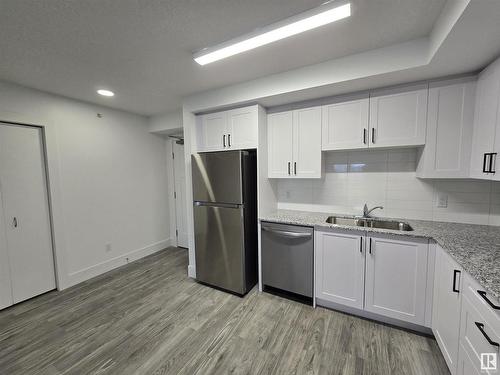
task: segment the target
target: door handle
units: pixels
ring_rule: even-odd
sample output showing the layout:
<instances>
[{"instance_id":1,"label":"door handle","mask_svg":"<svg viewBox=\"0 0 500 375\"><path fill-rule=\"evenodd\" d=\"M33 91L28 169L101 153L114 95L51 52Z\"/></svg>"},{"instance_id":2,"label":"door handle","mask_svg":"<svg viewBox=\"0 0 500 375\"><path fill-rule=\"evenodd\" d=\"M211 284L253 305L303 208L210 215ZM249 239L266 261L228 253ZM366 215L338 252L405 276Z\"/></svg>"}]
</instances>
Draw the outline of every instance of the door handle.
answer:
<instances>
[{"instance_id":1,"label":"door handle","mask_svg":"<svg viewBox=\"0 0 500 375\"><path fill-rule=\"evenodd\" d=\"M488 171L486 169L486 165L488 153L484 153L483 158L483 165L482 172L484 173L488 173Z\"/></svg>"},{"instance_id":2,"label":"door handle","mask_svg":"<svg viewBox=\"0 0 500 375\"><path fill-rule=\"evenodd\" d=\"M454 270L453 279L452 291L458 293L460 293L460 290L456 288L456 285L457 275L462 273L461 272L460 270Z\"/></svg>"},{"instance_id":3,"label":"door handle","mask_svg":"<svg viewBox=\"0 0 500 375\"><path fill-rule=\"evenodd\" d=\"M372 143L375 144L375 128L372 128Z\"/></svg>"},{"instance_id":4,"label":"door handle","mask_svg":"<svg viewBox=\"0 0 500 375\"><path fill-rule=\"evenodd\" d=\"M366 144L366 136L367 130L365 127L363 130L363 144Z\"/></svg>"},{"instance_id":5,"label":"door handle","mask_svg":"<svg viewBox=\"0 0 500 375\"><path fill-rule=\"evenodd\" d=\"M225 149L226 145L226 136L224 133L223 138L223 146Z\"/></svg>"},{"instance_id":6,"label":"door handle","mask_svg":"<svg viewBox=\"0 0 500 375\"><path fill-rule=\"evenodd\" d=\"M495 170L492 168L494 168L496 163L493 162L496 161L496 157L497 153L490 153L489 169L488 172L491 173L495 173Z\"/></svg>"},{"instance_id":7,"label":"door handle","mask_svg":"<svg viewBox=\"0 0 500 375\"><path fill-rule=\"evenodd\" d=\"M18 221L16 217L14 217L13 220L12 224L14 228L17 228L18 226Z\"/></svg>"},{"instance_id":8,"label":"door handle","mask_svg":"<svg viewBox=\"0 0 500 375\"><path fill-rule=\"evenodd\" d=\"M313 235L310 233L304 233L287 231L271 229L266 227L262 227L262 230L279 235L284 237L297 238L309 238Z\"/></svg>"},{"instance_id":9,"label":"door handle","mask_svg":"<svg viewBox=\"0 0 500 375\"><path fill-rule=\"evenodd\" d=\"M487 303L490 307L496 310L500 310L500 306L496 305L487 298L487 294L485 291L477 290L477 292Z\"/></svg>"},{"instance_id":10,"label":"door handle","mask_svg":"<svg viewBox=\"0 0 500 375\"><path fill-rule=\"evenodd\" d=\"M290 175L291 171L290 173L291 168L291 164L292 163L288 162L288 175Z\"/></svg>"},{"instance_id":11,"label":"door handle","mask_svg":"<svg viewBox=\"0 0 500 375\"><path fill-rule=\"evenodd\" d=\"M228 134L228 147L231 147L230 136L230 134Z\"/></svg>"},{"instance_id":12,"label":"door handle","mask_svg":"<svg viewBox=\"0 0 500 375\"><path fill-rule=\"evenodd\" d=\"M297 162L294 162L294 174L297 175Z\"/></svg>"},{"instance_id":13,"label":"door handle","mask_svg":"<svg viewBox=\"0 0 500 375\"><path fill-rule=\"evenodd\" d=\"M500 344L491 340L491 339L487 334L484 329L484 324L477 322L475 322L475 324L479 330L488 342L489 344L493 346L500 347Z\"/></svg>"}]
</instances>

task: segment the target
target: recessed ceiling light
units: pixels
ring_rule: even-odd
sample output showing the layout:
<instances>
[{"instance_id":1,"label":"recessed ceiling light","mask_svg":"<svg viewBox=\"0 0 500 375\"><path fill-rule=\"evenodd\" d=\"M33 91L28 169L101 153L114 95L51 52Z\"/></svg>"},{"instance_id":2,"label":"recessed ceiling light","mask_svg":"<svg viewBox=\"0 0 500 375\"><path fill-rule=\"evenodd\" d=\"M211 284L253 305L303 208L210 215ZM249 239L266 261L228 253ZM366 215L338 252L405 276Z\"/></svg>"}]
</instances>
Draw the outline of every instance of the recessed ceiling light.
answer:
<instances>
[{"instance_id":1,"label":"recessed ceiling light","mask_svg":"<svg viewBox=\"0 0 500 375\"><path fill-rule=\"evenodd\" d=\"M336 7L331 1L316 8L298 15L268 26L255 32L240 37L210 48L205 49L193 55L194 60L199 64L203 65L229 57L300 33L319 27L350 16L351 12L350 2Z\"/></svg>"},{"instance_id":2,"label":"recessed ceiling light","mask_svg":"<svg viewBox=\"0 0 500 375\"><path fill-rule=\"evenodd\" d=\"M97 93L100 95L108 97L111 97L115 95L113 91L103 89L99 89L98 91L97 89Z\"/></svg>"}]
</instances>

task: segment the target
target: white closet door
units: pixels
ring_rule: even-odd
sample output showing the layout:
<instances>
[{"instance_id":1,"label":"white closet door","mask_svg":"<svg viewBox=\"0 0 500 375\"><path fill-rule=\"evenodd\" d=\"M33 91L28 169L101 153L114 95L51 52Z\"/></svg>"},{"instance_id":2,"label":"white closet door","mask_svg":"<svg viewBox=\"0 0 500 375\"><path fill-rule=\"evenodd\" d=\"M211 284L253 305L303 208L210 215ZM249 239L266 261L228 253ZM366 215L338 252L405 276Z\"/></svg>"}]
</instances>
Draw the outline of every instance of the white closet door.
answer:
<instances>
[{"instance_id":1,"label":"white closet door","mask_svg":"<svg viewBox=\"0 0 500 375\"><path fill-rule=\"evenodd\" d=\"M177 246L188 248L187 216L186 207L187 207L185 194L186 187L185 174L185 167L184 146L178 144L173 142L174 161L175 197L176 218L177 240Z\"/></svg>"},{"instance_id":2,"label":"white closet door","mask_svg":"<svg viewBox=\"0 0 500 375\"><path fill-rule=\"evenodd\" d=\"M13 302L16 303L56 288L50 226L47 190L41 132L39 128L0 124L0 179L2 195L2 207L10 269Z\"/></svg>"}]
</instances>

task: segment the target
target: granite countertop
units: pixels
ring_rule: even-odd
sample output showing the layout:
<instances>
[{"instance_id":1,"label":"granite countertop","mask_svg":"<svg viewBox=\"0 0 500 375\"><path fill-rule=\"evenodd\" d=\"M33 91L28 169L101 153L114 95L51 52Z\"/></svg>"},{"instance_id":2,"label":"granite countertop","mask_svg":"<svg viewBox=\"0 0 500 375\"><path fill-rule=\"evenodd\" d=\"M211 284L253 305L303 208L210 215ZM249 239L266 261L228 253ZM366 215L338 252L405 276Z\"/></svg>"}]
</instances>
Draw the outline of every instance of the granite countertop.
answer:
<instances>
[{"instance_id":1,"label":"granite countertop","mask_svg":"<svg viewBox=\"0 0 500 375\"><path fill-rule=\"evenodd\" d=\"M399 219L412 225L413 231L397 231L375 228L367 228L330 224L326 222L327 217L332 215L343 216L342 214L312 212L285 210L279 210L271 214L260 216L259 220L272 222L311 226L318 230L328 228L339 228L347 230L360 231L360 230L375 233L386 233L399 236L433 239L468 273L492 296L500 301L500 227L494 226L457 223Z\"/></svg>"}]
</instances>

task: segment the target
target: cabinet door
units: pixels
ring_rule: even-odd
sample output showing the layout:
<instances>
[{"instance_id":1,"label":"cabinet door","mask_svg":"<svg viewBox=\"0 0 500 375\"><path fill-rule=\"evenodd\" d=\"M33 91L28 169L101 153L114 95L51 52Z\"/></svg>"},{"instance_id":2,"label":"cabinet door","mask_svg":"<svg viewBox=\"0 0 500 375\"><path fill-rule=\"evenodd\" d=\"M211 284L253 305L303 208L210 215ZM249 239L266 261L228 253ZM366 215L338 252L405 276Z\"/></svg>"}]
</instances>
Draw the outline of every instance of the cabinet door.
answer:
<instances>
[{"instance_id":1,"label":"cabinet door","mask_svg":"<svg viewBox=\"0 0 500 375\"><path fill-rule=\"evenodd\" d=\"M462 344L460 344L459 347L458 364L456 374L459 375L478 375L483 374L486 372L481 372L478 368L479 361L474 362L469 355Z\"/></svg>"},{"instance_id":2,"label":"cabinet door","mask_svg":"<svg viewBox=\"0 0 500 375\"><path fill-rule=\"evenodd\" d=\"M494 152L495 133L497 122L498 105L500 93L500 62L490 66L480 74L477 84L476 100L472 147L470 174L470 178L491 179L493 175L483 172L483 167L488 158L485 154Z\"/></svg>"},{"instance_id":3,"label":"cabinet door","mask_svg":"<svg viewBox=\"0 0 500 375\"><path fill-rule=\"evenodd\" d=\"M428 241L405 241L388 238L368 237L366 263L365 310L389 317L421 325L425 324L425 310L427 275Z\"/></svg>"},{"instance_id":4,"label":"cabinet door","mask_svg":"<svg viewBox=\"0 0 500 375\"><path fill-rule=\"evenodd\" d=\"M368 137L369 99L369 95L367 93L348 100L347 98L339 102L323 106L322 111L322 150L338 150L364 148L368 147Z\"/></svg>"},{"instance_id":5,"label":"cabinet door","mask_svg":"<svg viewBox=\"0 0 500 375\"><path fill-rule=\"evenodd\" d=\"M228 111L227 118L228 123L227 136L228 136L227 143L229 149L249 149L257 147L258 139L258 125L257 106L240 108Z\"/></svg>"},{"instance_id":6,"label":"cabinet door","mask_svg":"<svg viewBox=\"0 0 500 375\"><path fill-rule=\"evenodd\" d=\"M360 231L360 235L332 232L321 232L317 231L315 241L315 297L323 300L341 304L360 309L363 309L364 279L365 256L364 253L364 233Z\"/></svg>"},{"instance_id":7,"label":"cabinet door","mask_svg":"<svg viewBox=\"0 0 500 375\"><path fill-rule=\"evenodd\" d=\"M321 178L322 169L321 154L321 107L312 107L303 109L295 110L293 114L294 119L293 132L293 173L294 177L305 178Z\"/></svg>"},{"instance_id":8,"label":"cabinet door","mask_svg":"<svg viewBox=\"0 0 500 375\"><path fill-rule=\"evenodd\" d=\"M290 111L286 112L278 113L268 115L268 178L286 178L291 177L292 167L293 121L293 113Z\"/></svg>"},{"instance_id":9,"label":"cabinet door","mask_svg":"<svg viewBox=\"0 0 500 375\"><path fill-rule=\"evenodd\" d=\"M442 353L452 374L454 374L457 366L458 347L459 339L460 312L461 296L461 281L462 270L456 262L437 245L434 289L433 310L432 329Z\"/></svg>"},{"instance_id":10,"label":"cabinet door","mask_svg":"<svg viewBox=\"0 0 500 375\"><path fill-rule=\"evenodd\" d=\"M427 107L428 83L401 88L395 88L376 91L370 94L370 140L369 147L392 147L425 145Z\"/></svg>"},{"instance_id":11,"label":"cabinet door","mask_svg":"<svg viewBox=\"0 0 500 375\"><path fill-rule=\"evenodd\" d=\"M418 177L433 178L465 178L469 175L474 111L475 91L475 79L469 78L453 81L432 83L429 90L429 99L426 142L417 172Z\"/></svg>"},{"instance_id":12,"label":"cabinet door","mask_svg":"<svg viewBox=\"0 0 500 375\"><path fill-rule=\"evenodd\" d=\"M198 125L198 151L218 151L227 149L227 112L220 112L216 113L201 116Z\"/></svg>"}]
</instances>

